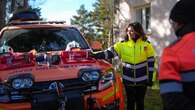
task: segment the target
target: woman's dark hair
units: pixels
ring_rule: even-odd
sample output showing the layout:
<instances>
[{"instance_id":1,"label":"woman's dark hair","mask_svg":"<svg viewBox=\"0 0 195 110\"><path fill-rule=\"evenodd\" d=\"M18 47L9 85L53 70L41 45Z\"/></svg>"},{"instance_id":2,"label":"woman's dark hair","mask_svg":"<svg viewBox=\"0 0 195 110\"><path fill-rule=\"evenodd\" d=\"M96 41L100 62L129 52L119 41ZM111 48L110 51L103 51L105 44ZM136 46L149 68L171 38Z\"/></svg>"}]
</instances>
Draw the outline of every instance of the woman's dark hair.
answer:
<instances>
[{"instance_id":1,"label":"woman's dark hair","mask_svg":"<svg viewBox=\"0 0 195 110\"><path fill-rule=\"evenodd\" d=\"M147 38L143 29L142 25L138 22L133 22L135 23L130 23L127 27L125 31L126 31L126 33L128 32L128 28L131 27L132 27L138 36L142 37L142 40L146 41L147 39ZM126 34L125 39L125 40L129 40L129 38L127 34Z\"/></svg>"}]
</instances>

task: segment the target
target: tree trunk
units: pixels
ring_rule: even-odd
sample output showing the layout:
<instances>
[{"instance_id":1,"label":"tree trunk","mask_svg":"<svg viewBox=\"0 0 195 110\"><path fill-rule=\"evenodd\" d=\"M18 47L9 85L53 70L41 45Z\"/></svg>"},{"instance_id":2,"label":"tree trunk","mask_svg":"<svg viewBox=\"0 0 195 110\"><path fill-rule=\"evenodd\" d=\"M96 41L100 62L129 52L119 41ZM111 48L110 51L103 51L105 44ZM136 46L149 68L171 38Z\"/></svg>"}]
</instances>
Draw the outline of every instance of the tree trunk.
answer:
<instances>
[{"instance_id":1,"label":"tree trunk","mask_svg":"<svg viewBox=\"0 0 195 110\"><path fill-rule=\"evenodd\" d=\"M0 29L4 27L5 23L6 11L6 4L7 0L0 0Z\"/></svg>"},{"instance_id":2,"label":"tree trunk","mask_svg":"<svg viewBox=\"0 0 195 110\"><path fill-rule=\"evenodd\" d=\"M28 7L28 0L24 0L24 4L23 5L24 9L27 9Z\"/></svg>"},{"instance_id":3,"label":"tree trunk","mask_svg":"<svg viewBox=\"0 0 195 110\"><path fill-rule=\"evenodd\" d=\"M16 0L11 0L11 13L15 11L16 9Z\"/></svg>"}]
</instances>

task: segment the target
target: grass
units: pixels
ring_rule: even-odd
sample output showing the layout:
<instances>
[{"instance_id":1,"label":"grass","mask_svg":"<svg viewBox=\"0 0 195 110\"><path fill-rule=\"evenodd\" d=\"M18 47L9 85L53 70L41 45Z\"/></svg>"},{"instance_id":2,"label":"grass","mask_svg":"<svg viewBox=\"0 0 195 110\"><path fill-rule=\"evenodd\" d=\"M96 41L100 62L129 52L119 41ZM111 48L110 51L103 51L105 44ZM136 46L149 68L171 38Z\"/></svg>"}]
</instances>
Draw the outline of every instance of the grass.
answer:
<instances>
[{"instance_id":1,"label":"grass","mask_svg":"<svg viewBox=\"0 0 195 110\"><path fill-rule=\"evenodd\" d=\"M163 110L162 104L159 92L159 89L148 89L147 94L146 92L145 103L145 110Z\"/></svg>"}]
</instances>

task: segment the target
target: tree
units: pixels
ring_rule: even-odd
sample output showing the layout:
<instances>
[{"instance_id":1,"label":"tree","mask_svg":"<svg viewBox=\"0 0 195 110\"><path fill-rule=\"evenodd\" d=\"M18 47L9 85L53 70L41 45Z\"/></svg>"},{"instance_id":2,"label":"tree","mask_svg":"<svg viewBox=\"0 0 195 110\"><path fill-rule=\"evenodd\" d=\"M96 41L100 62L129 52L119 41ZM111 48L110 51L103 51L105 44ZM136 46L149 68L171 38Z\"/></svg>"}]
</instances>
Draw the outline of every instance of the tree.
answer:
<instances>
[{"instance_id":1,"label":"tree","mask_svg":"<svg viewBox=\"0 0 195 110\"><path fill-rule=\"evenodd\" d=\"M33 11L37 13L40 18L41 18L41 8L39 6L44 4L46 1L47 0L27 0L29 1L28 4L29 4L28 7L29 5L28 9Z\"/></svg>"},{"instance_id":2,"label":"tree","mask_svg":"<svg viewBox=\"0 0 195 110\"><path fill-rule=\"evenodd\" d=\"M5 23L6 11L6 7L7 1L5 0L0 0L0 29L4 26L6 22Z\"/></svg>"},{"instance_id":3,"label":"tree","mask_svg":"<svg viewBox=\"0 0 195 110\"><path fill-rule=\"evenodd\" d=\"M93 22L91 18L90 12L89 12L86 10L84 5L81 5L79 9L78 8L77 13L78 15L73 16L73 18L71 20L71 24L73 25L77 25L80 29L81 33L85 34L84 35L89 41L95 38L96 34L95 35L95 30L93 24Z\"/></svg>"},{"instance_id":4,"label":"tree","mask_svg":"<svg viewBox=\"0 0 195 110\"><path fill-rule=\"evenodd\" d=\"M114 17L113 10L113 0L97 0L97 2L93 5L95 8L93 12L92 13L92 18L96 27L97 27L97 32L100 33L99 38L101 39L104 46L104 47L109 46L112 44L113 28Z\"/></svg>"},{"instance_id":5,"label":"tree","mask_svg":"<svg viewBox=\"0 0 195 110\"><path fill-rule=\"evenodd\" d=\"M26 9L29 7L28 0L24 0L23 3L23 7Z\"/></svg>"},{"instance_id":6,"label":"tree","mask_svg":"<svg viewBox=\"0 0 195 110\"><path fill-rule=\"evenodd\" d=\"M15 10L16 6L16 0L11 0L11 7L10 12L13 12Z\"/></svg>"},{"instance_id":7,"label":"tree","mask_svg":"<svg viewBox=\"0 0 195 110\"><path fill-rule=\"evenodd\" d=\"M41 0L40 2L40 0L0 0L0 29L5 26L6 22L6 20L7 22L11 13L12 15L12 13L26 9L29 9L33 11L37 12L38 15L41 16L41 9L38 7L35 8L29 5L29 2L32 1L30 2L34 2L38 3L43 4L45 0Z\"/></svg>"},{"instance_id":8,"label":"tree","mask_svg":"<svg viewBox=\"0 0 195 110\"><path fill-rule=\"evenodd\" d=\"M90 36L90 39L93 40L99 40L103 45L106 49L106 47L111 45L112 43L112 39L113 31L112 33L114 17L113 11L113 0L98 0L94 3L96 4L93 4L94 10L89 12L85 9L84 5L81 6L79 10L77 10L77 13L78 15L73 16L73 19L71 19L71 24L77 25L81 27L80 31L83 33L85 33L85 35Z\"/></svg>"},{"instance_id":9,"label":"tree","mask_svg":"<svg viewBox=\"0 0 195 110\"><path fill-rule=\"evenodd\" d=\"M7 0L7 4L11 6L7 6L12 8L8 8L7 11L10 13L12 13L18 10L19 9L28 9L29 7L29 1L31 0Z\"/></svg>"},{"instance_id":10,"label":"tree","mask_svg":"<svg viewBox=\"0 0 195 110\"><path fill-rule=\"evenodd\" d=\"M40 17L41 15L41 8L38 7L38 5L44 3L45 0L44 1L40 0L12 0L11 3L11 8L10 13L12 13L24 10L28 10L35 11ZM37 7L33 7L30 3L31 3L35 4L36 2Z\"/></svg>"}]
</instances>

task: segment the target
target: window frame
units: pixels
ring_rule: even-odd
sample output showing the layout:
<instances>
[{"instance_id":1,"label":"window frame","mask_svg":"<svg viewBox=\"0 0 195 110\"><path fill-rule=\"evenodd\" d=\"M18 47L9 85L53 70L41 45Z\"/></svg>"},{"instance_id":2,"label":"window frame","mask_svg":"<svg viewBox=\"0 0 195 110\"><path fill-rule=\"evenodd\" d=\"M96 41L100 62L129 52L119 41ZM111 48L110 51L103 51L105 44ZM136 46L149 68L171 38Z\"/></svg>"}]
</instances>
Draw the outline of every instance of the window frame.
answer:
<instances>
[{"instance_id":1,"label":"window frame","mask_svg":"<svg viewBox=\"0 0 195 110\"><path fill-rule=\"evenodd\" d=\"M146 30L150 29L151 21L151 5L149 4L147 5L146 5L138 7L135 8L135 17L136 21L140 22L142 25L145 31L148 31ZM149 13L147 16L147 10L150 10L148 11ZM142 14L137 14L140 13Z\"/></svg>"}]
</instances>

